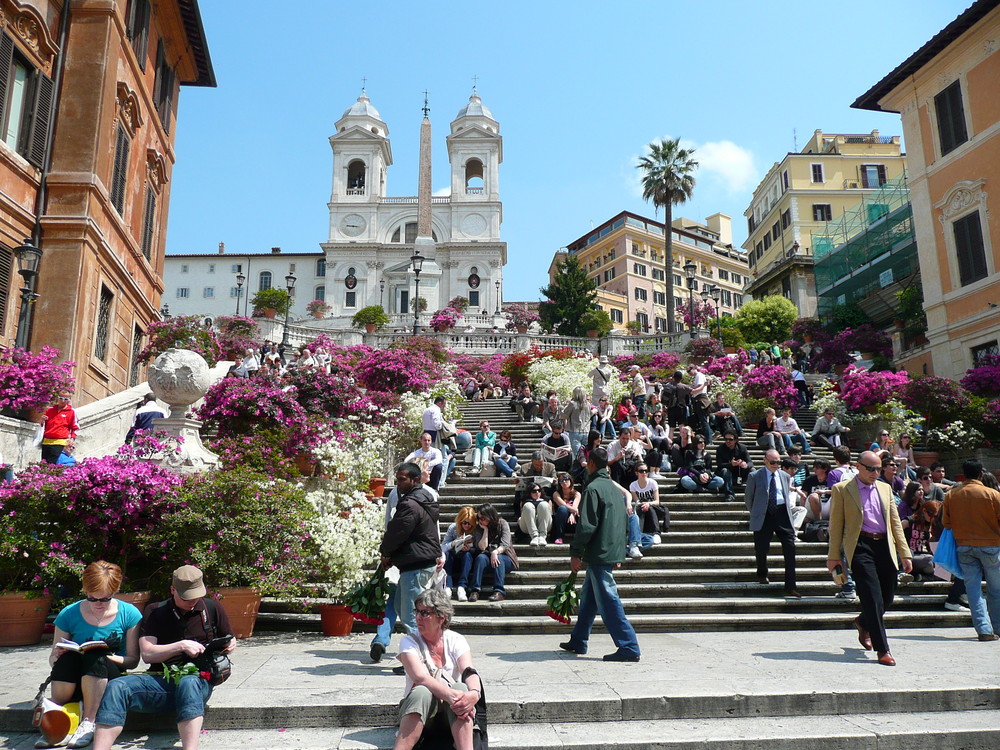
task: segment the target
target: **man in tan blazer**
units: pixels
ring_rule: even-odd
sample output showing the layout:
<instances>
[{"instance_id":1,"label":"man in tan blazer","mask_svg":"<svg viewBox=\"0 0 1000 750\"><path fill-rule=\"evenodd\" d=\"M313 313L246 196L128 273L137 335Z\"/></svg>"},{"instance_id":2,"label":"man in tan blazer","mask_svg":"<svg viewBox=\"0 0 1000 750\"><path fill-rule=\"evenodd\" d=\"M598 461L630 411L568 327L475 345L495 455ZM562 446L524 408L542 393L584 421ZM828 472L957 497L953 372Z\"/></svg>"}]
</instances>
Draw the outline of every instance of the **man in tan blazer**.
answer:
<instances>
[{"instance_id":1,"label":"man in tan blazer","mask_svg":"<svg viewBox=\"0 0 1000 750\"><path fill-rule=\"evenodd\" d=\"M839 551L843 548L856 584L861 606L861 615L853 621L859 633L859 642L867 649L877 650L879 663L895 667L895 661L890 653L883 621L884 612L893 601L901 559L903 571L909 573L912 568L911 556L889 485L877 481L882 464L874 452L866 451L860 455L857 464L858 475L833 486L830 508L829 545L827 567L832 572L841 563Z\"/></svg>"}]
</instances>

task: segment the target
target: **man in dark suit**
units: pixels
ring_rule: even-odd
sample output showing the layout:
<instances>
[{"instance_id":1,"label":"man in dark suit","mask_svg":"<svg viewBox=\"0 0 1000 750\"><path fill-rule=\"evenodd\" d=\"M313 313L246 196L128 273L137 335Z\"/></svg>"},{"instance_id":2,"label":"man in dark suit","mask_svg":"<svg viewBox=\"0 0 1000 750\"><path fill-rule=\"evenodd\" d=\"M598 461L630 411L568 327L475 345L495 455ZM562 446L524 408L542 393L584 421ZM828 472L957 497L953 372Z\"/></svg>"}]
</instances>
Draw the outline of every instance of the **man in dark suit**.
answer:
<instances>
[{"instance_id":1,"label":"man in dark suit","mask_svg":"<svg viewBox=\"0 0 1000 750\"><path fill-rule=\"evenodd\" d=\"M765 465L753 473L747 482L745 497L746 506L750 512L750 528L753 532L758 582L762 584L769 584L767 557L771 541L776 532L781 544L785 566L784 587L786 596L797 599L802 597L796 588L795 535L791 509L796 499L790 488L790 478L787 473L780 471L780 456L775 450L768 450L765 455Z\"/></svg>"},{"instance_id":2,"label":"man in dark suit","mask_svg":"<svg viewBox=\"0 0 1000 750\"><path fill-rule=\"evenodd\" d=\"M855 582L861 606L861 615L853 621L859 633L859 641L867 650L877 650L879 664L895 667L895 661L889 650L883 619L884 611L893 602L900 560L905 573L912 570L911 554L889 485L877 481L882 464L874 452L866 451L860 455L856 466L858 474L834 485L830 502L829 545L827 567L832 573L840 563L842 547Z\"/></svg>"}]
</instances>

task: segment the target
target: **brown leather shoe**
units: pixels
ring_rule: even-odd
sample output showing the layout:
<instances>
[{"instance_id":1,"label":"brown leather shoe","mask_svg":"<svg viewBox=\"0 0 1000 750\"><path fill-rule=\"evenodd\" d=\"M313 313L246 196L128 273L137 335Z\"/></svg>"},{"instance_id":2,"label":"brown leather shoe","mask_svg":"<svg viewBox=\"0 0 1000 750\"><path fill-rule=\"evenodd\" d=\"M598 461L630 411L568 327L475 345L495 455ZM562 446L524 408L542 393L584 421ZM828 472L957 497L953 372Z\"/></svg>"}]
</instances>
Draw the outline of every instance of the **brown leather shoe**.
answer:
<instances>
[{"instance_id":1,"label":"brown leather shoe","mask_svg":"<svg viewBox=\"0 0 1000 750\"><path fill-rule=\"evenodd\" d=\"M991 641L1000 640L1000 635L994 634L978 634L978 640L982 642L986 642Z\"/></svg>"},{"instance_id":2,"label":"brown leather shoe","mask_svg":"<svg viewBox=\"0 0 1000 750\"><path fill-rule=\"evenodd\" d=\"M887 666L896 666L896 663L890 652L886 651L887 652L879 652L878 657L878 663Z\"/></svg>"},{"instance_id":3,"label":"brown leather shoe","mask_svg":"<svg viewBox=\"0 0 1000 750\"><path fill-rule=\"evenodd\" d=\"M493 602L502 602L505 598L505 594L498 592L494 592L488 599L488 601Z\"/></svg>"},{"instance_id":4,"label":"brown leather shoe","mask_svg":"<svg viewBox=\"0 0 1000 750\"><path fill-rule=\"evenodd\" d=\"M859 643L867 650L873 650L871 639L869 633L861 626L859 618L854 618L853 623L859 632Z\"/></svg>"},{"instance_id":5,"label":"brown leather shoe","mask_svg":"<svg viewBox=\"0 0 1000 750\"><path fill-rule=\"evenodd\" d=\"M478 591L473 591L468 593L468 602L474 602L478 601L480 596Z\"/></svg>"}]
</instances>

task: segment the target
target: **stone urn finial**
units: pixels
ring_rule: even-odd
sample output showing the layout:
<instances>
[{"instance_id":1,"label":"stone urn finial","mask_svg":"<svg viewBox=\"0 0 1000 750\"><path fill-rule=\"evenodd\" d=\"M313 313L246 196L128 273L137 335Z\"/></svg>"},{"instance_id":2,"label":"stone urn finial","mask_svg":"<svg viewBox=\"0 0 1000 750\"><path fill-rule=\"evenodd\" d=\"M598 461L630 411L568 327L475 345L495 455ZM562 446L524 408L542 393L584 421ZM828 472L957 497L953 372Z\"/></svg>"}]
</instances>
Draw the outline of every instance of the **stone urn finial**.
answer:
<instances>
[{"instance_id":1,"label":"stone urn finial","mask_svg":"<svg viewBox=\"0 0 1000 750\"><path fill-rule=\"evenodd\" d=\"M161 460L161 465L179 473L193 473L208 470L218 463L218 456L205 448L202 442L200 432L201 422L185 416L189 407L205 395L211 384L210 370L206 361L201 355L191 350L171 348L159 355L149 368L147 381L154 395L160 400L168 404L171 409L171 417L155 420L156 429L163 429L181 440L180 453L168 454Z\"/></svg>"}]
</instances>

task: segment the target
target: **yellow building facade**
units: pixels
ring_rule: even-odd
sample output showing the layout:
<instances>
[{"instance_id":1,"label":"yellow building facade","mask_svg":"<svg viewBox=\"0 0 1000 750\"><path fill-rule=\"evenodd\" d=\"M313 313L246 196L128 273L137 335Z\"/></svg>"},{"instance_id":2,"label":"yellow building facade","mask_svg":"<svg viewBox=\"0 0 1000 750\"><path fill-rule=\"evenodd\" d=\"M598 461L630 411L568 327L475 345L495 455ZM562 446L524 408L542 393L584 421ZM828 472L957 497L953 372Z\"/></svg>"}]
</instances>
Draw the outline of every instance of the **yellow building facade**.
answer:
<instances>
[{"instance_id":1,"label":"yellow building facade","mask_svg":"<svg viewBox=\"0 0 1000 750\"><path fill-rule=\"evenodd\" d=\"M577 258L587 274L598 286L598 304L609 312L617 329L629 321L638 321L645 332L666 333L667 321L663 223L624 211L568 244L561 252ZM732 315L742 306L748 271L746 254L732 246L731 217L717 212L702 223L683 218L673 220L673 264L674 306L688 305L689 293L682 267L690 260L697 268L693 291L697 297L704 285L716 285L720 291L720 313L724 316ZM554 261L550 268L550 278L555 266Z\"/></svg>"},{"instance_id":2,"label":"yellow building facade","mask_svg":"<svg viewBox=\"0 0 1000 750\"><path fill-rule=\"evenodd\" d=\"M798 307L803 317L815 316L817 309L817 296L813 270L813 233L821 234L827 222L842 216L845 210L855 207L863 197L903 174L906 168L906 156L901 152L900 136L882 136L877 129L867 134L829 134L817 129L802 151L789 153L779 162L774 163L756 189L745 213L749 236L744 244L750 269L747 293L756 300L770 295L784 295Z\"/></svg>"},{"instance_id":3,"label":"yellow building facade","mask_svg":"<svg viewBox=\"0 0 1000 750\"><path fill-rule=\"evenodd\" d=\"M979 0L856 101L855 108L900 113L904 135L910 147L908 174L928 328L925 350L910 354L904 365L912 372L960 379L981 355L1000 353L1000 150L1000 98L997 94L1000 77L1000 0Z\"/></svg>"}]
</instances>

